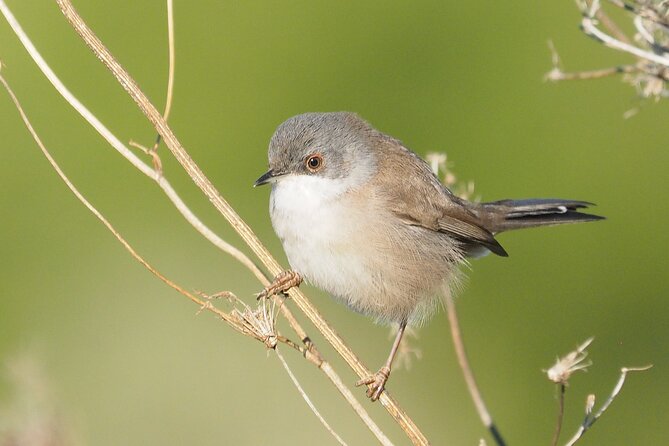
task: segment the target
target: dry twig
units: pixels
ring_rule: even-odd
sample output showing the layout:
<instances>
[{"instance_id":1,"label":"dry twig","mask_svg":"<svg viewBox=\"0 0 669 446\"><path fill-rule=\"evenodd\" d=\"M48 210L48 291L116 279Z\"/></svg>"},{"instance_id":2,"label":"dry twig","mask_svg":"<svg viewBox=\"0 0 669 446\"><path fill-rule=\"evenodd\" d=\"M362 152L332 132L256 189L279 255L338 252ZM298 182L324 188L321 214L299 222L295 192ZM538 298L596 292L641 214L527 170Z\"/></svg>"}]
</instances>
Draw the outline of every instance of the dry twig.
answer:
<instances>
[{"instance_id":1,"label":"dry twig","mask_svg":"<svg viewBox=\"0 0 669 446\"><path fill-rule=\"evenodd\" d=\"M346 442L333 430L317 409L300 384L280 352L278 347L275 352L285 370L300 394L313 412L324 426L330 433L341 445L346 446Z\"/></svg>"},{"instance_id":2,"label":"dry twig","mask_svg":"<svg viewBox=\"0 0 669 446\"><path fill-rule=\"evenodd\" d=\"M254 264L239 251L229 245L204 226L188 209L180 200L164 178L158 168L152 170L137 158L88 111L62 84L41 57L20 27L4 3L0 0L0 9L34 60L57 89L85 118L92 125L124 156L128 159L141 171L156 181L191 224L217 246L242 262L253 272L264 286L268 283L267 279ZM189 172L199 186L205 190L210 198L226 216L233 226L256 251L267 256L261 260L269 263L269 270L276 270L280 267L269 255L250 230L219 195L197 167L188 157L178 143L160 115L156 124L155 117L156 111L129 77L114 60L114 67L122 71L119 79L124 86L134 93L133 98L143 105L142 109L153 118L158 130L165 132L170 136L167 142L168 147L176 148L180 160L185 163ZM303 341L307 344L307 350L291 342L291 346L303 352L304 356L319 367L337 388L381 443L387 445L392 444L369 416L328 363L324 361L311 342L309 338L286 307L280 306L284 315ZM427 444L426 440L414 424L389 396L383 400L391 413L405 428L409 436L418 444ZM343 343L321 318L321 325L326 324L326 339L331 340L333 336L341 351ZM313 320L315 314L317 323L320 316L307 301L307 307ZM359 375L367 373L366 369L358 362L353 365ZM101 43L91 34L85 34L106 52ZM347 360L358 359L344 346L344 352L348 354ZM206 301L201 303L201 308L212 309L210 302ZM107 52L105 61L113 60ZM71 7L67 1L63 8ZM79 24L85 26L78 17Z\"/></svg>"},{"instance_id":3,"label":"dry twig","mask_svg":"<svg viewBox=\"0 0 669 446\"><path fill-rule=\"evenodd\" d=\"M392 444L373 421L337 375L320 357L309 350L304 349L290 340L278 334L274 329L276 312L275 307L277 300L273 300L271 309L267 309L268 301L264 300L260 302L258 310L254 310L237 298L233 293L226 291L210 296L203 295L199 298L163 275L139 254L97 209L85 198L68 178L48 151L32 126L14 93L4 78L0 74L0 83L4 86L31 135L52 167L79 201L83 204L98 218L133 257L159 279L195 303L200 307L198 313L205 310L210 311L226 322L234 329L263 343L267 348L275 349L279 341L301 352L305 358L319 367L340 391L359 416L381 443L387 446ZM215 307L211 303L212 298L219 298L224 296L241 306L242 310L234 308L231 313L224 312ZM322 418L311 402L307 399L310 408L323 423ZM340 439L335 432L328 428L335 438ZM291 379L295 379L291 373Z\"/></svg>"},{"instance_id":4,"label":"dry twig","mask_svg":"<svg viewBox=\"0 0 669 446\"><path fill-rule=\"evenodd\" d=\"M621 368L621 374L609 397L598 411L594 413L592 411L594 404L594 395L589 395L586 401L585 417L583 422L574 435L564 446L573 446L596 421L601 417L621 391L625 381L626 377L629 372L644 371L650 369L653 365L648 365L643 367L625 367Z\"/></svg>"},{"instance_id":5,"label":"dry twig","mask_svg":"<svg viewBox=\"0 0 669 446\"><path fill-rule=\"evenodd\" d=\"M250 228L230 206L187 153L163 118L125 69L121 66L77 13L69 0L57 0L58 5L69 22L93 52L113 74L160 134L173 155L214 206L249 246L272 275L277 275L283 270L280 265L271 255ZM359 377L368 377L371 373L299 289L292 289L289 293L300 310L304 313ZM406 413L387 392L383 392L381 399L382 404L415 444L428 444L426 438Z\"/></svg>"},{"instance_id":6,"label":"dry twig","mask_svg":"<svg viewBox=\"0 0 669 446\"><path fill-rule=\"evenodd\" d=\"M491 415L487 408L477 384L466 354L464 343L455 307L455 303L452 295L448 293L445 299L451 334L459 364L464 376L467 387L480 419L483 424L488 430L498 446L503 446L506 444Z\"/></svg>"},{"instance_id":7,"label":"dry twig","mask_svg":"<svg viewBox=\"0 0 669 446\"><path fill-rule=\"evenodd\" d=\"M637 59L635 63L597 70L569 73L563 71L560 66L560 62L552 43L549 43L553 56L553 68L544 78L551 81L595 79L622 74L624 81L636 87L641 97L658 100L669 96L667 85L669 78L669 4L663 0L635 0L628 3L621 0L609 0L609 3L622 9L629 13L636 32L633 39L628 37L602 8L600 0L577 0L577 4L582 14L581 29L586 35L609 48L632 55Z\"/></svg>"},{"instance_id":8,"label":"dry twig","mask_svg":"<svg viewBox=\"0 0 669 446\"><path fill-rule=\"evenodd\" d=\"M549 369L545 371L549 380L558 385L558 410L553 437L551 442L551 446L556 446L562 429L565 405L565 394L569 379L574 372L579 371L587 371L587 368L592 364L590 361L584 362L587 357L587 353L586 349L592 342L594 338L590 337L580 345L573 351L561 358L557 358L556 363Z\"/></svg>"},{"instance_id":9,"label":"dry twig","mask_svg":"<svg viewBox=\"0 0 669 446\"><path fill-rule=\"evenodd\" d=\"M459 365L462 371L469 392L482 424L486 427L498 446L504 446L505 442L492 417L484 401L467 356L464 341L457 314L453 297L450 291L447 291L444 299L448 318L451 335ZM426 158L434 173L441 178L443 183L454 191L457 196L471 200L474 193L474 183L469 181L464 188L449 167L446 154L440 153L429 153Z\"/></svg>"},{"instance_id":10,"label":"dry twig","mask_svg":"<svg viewBox=\"0 0 669 446\"><path fill-rule=\"evenodd\" d=\"M578 371L587 371L587 368L593 364L589 361L585 361L588 355L586 349L592 342L594 338L591 337L585 341L574 350L561 358L557 358L556 363L549 369L545 371L549 380L558 385L558 412L556 426L551 444L553 446L557 445L562 427L562 423L564 414L564 404L566 389L572 374ZM566 444L566 446L573 446L607 409L620 392L623 386L627 373L631 371L642 371L647 370L653 366L649 366L634 368L622 368L620 377L610 396L601 408L594 415L592 411L595 401L595 396L592 394L587 396L585 410L585 417L583 422L575 434Z\"/></svg>"}]
</instances>

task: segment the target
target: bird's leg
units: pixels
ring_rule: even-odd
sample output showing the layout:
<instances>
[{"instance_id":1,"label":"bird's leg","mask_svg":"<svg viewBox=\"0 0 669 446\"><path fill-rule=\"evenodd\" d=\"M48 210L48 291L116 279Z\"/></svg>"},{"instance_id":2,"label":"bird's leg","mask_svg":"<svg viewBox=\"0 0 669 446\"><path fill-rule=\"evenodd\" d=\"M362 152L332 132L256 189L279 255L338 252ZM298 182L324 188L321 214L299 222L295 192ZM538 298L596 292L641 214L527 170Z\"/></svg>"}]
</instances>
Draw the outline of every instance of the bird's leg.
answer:
<instances>
[{"instance_id":1,"label":"bird's leg","mask_svg":"<svg viewBox=\"0 0 669 446\"><path fill-rule=\"evenodd\" d=\"M403 336L407 323L405 320L400 325L395 339L388 358L385 364L377 373L357 382L355 386L368 385L367 396L373 401L377 401L384 390L391 371L392 364L397 352Z\"/></svg>"},{"instance_id":2,"label":"bird's leg","mask_svg":"<svg viewBox=\"0 0 669 446\"><path fill-rule=\"evenodd\" d=\"M273 295L286 292L291 288L299 286L303 280L300 274L291 270L286 270L277 275L274 279L271 284L264 288L265 289L256 296L260 299L271 297Z\"/></svg>"}]
</instances>

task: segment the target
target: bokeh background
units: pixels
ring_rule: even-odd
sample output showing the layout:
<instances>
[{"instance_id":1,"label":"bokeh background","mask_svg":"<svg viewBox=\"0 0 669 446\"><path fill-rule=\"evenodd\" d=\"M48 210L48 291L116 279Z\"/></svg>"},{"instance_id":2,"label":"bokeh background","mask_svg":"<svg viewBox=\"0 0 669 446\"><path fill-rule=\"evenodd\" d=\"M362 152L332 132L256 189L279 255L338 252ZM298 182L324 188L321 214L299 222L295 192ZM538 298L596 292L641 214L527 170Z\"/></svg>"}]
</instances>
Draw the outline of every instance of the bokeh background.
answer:
<instances>
[{"instance_id":1,"label":"bokeh background","mask_svg":"<svg viewBox=\"0 0 669 446\"><path fill-rule=\"evenodd\" d=\"M541 80L551 66L547 41L552 38L568 70L594 69L633 61L594 42L578 32L579 13L570 1L464 2L280 2L176 1L177 75L171 125L194 159L285 265L285 258L267 217L268 190L250 187L266 167L266 145L275 127L286 118L305 111L353 110L420 153L444 151L460 179L473 180L482 199L558 197L592 200L607 222L506 234L499 238L511 255L508 259L490 257L472 262L469 282L457 301L470 358L489 406L510 445L548 445L555 424L556 390L541 372L587 337L595 335L589 372L573 377L567 395L564 435L571 435L581 420L586 396L593 392L601 404L617 381L620 366L655 364L653 370L632 376L608 412L581 441L585 445L666 444L669 439L669 303L666 260L668 207L667 103L640 102L632 88L617 79L549 84ZM335 444L296 392L275 356L256 342L242 337L162 284L136 263L61 183L31 140L4 92L0 96L0 428L29 433L53 421L66 444L114 445ZM69 107L38 72L4 21L0 21L0 52L4 75L15 89L41 136L73 180L145 257L167 275L189 288L211 292L227 289L251 302L259 286L246 270L208 244L186 224L152 184L116 155ZM422 350L422 359L394 373L389 388L434 444L474 445L486 435L465 389L442 312L411 343ZM53 1L8 0L15 13L62 80L122 139L152 144L155 133L113 79L70 29ZM75 6L154 102L162 108L166 81L165 2L79 0ZM389 330L345 309L314 288L303 287L369 367L376 369L387 355ZM285 356L320 410L349 444L374 444L374 440L320 373L297 355L284 349ZM202 218L229 241L246 248L162 148L166 175ZM398 445L406 438L378 404L363 403ZM349 384L356 379L308 325L319 346ZM622 114L635 107L640 112L628 120Z\"/></svg>"}]
</instances>

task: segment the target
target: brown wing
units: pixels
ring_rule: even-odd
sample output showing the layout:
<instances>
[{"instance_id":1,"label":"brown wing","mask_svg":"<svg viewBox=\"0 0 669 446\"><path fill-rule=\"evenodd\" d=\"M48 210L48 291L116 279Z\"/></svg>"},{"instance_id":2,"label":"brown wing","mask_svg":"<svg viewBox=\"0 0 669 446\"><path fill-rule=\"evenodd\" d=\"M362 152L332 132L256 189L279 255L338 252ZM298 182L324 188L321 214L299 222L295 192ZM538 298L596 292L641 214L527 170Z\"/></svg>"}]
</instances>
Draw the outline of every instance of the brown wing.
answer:
<instances>
[{"instance_id":1,"label":"brown wing","mask_svg":"<svg viewBox=\"0 0 669 446\"><path fill-rule=\"evenodd\" d=\"M454 235L461 240L470 243L483 246L498 255L506 257L508 254L489 231L476 223L468 221L450 215L444 214L439 221L439 230Z\"/></svg>"},{"instance_id":2,"label":"brown wing","mask_svg":"<svg viewBox=\"0 0 669 446\"><path fill-rule=\"evenodd\" d=\"M402 146L400 142L385 135L376 146L379 150L377 159L380 165L376 180L377 190L382 189L382 193L392 213L407 223L451 235L465 244L466 249L481 245L500 256L508 255L501 245L496 241L492 233L485 228L479 218L467 208L467 202L456 197L436 178L427 164L413 152Z\"/></svg>"}]
</instances>

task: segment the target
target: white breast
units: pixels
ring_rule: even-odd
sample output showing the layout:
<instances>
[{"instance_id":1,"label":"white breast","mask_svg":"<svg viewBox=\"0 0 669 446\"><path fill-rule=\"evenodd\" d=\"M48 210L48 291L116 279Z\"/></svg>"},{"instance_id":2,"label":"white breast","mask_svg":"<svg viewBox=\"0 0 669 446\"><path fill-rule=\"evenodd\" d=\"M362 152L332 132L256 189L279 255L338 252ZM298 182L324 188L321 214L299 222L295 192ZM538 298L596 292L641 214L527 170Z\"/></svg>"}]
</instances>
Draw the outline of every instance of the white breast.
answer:
<instances>
[{"instance_id":1,"label":"white breast","mask_svg":"<svg viewBox=\"0 0 669 446\"><path fill-rule=\"evenodd\" d=\"M300 273L309 281L352 306L360 291L369 288L371 280L369 269L365 267L365 256L361 252L360 225L365 223L360 217L360 210L351 208L342 204L347 200L342 200L347 188L343 180L301 175L292 175L280 179L273 185L270 202L270 211L273 226L282 243L292 269Z\"/></svg>"}]
</instances>

